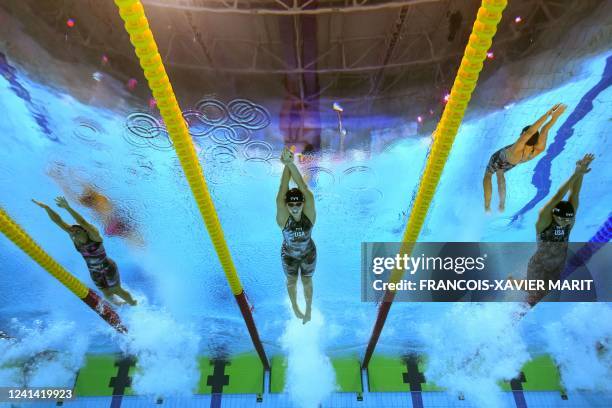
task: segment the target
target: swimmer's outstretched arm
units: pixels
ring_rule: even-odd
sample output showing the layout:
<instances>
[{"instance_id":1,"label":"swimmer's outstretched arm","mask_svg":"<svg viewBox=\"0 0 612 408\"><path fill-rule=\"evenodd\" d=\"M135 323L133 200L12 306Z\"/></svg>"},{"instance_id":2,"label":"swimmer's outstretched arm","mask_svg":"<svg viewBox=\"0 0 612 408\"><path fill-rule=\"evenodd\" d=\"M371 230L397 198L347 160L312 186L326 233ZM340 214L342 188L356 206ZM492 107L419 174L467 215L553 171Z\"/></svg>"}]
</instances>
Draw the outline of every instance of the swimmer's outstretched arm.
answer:
<instances>
[{"instance_id":1,"label":"swimmer's outstretched arm","mask_svg":"<svg viewBox=\"0 0 612 408\"><path fill-rule=\"evenodd\" d=\"M578 197L582 182L583 175L590 171L589 165L595 157L591 154L586 154L583 159L579 160L577 163L575 171L569 179L564 183L561 186L554 196L548 201L540 211L536 225L536 230L538 234L545 229L552 222L552 211L557 204L564 199L567 192L571 190L570 202L574 205L575 212L578 204ZM572 202L572 195L574 202Z\"/></svg>"},{"instance_id":2,"label":"swimmer's outstretched arm","mask_svg":"<svg viewBox=\"0 0 612 408\"><path fill-rule=\"evenodd\" d=\"M577 162L576 171L577 175L574 180L574 182L570 188L570 195L569 200L573 207L576 214L579 204L579 196L582 185L583 178L584 174L588 173L591 169L589 168L590 164L594 159L594 154L586 154L583 158Z\"/></svg>"},{"instance_id":3,"label":"swimmer's outstretched arm","mask_svg":"<svg viewBox=\"0 0 612 408\"><path fill-rule=\"evenodd\" d=\"M33 202L37 205L45 210L52 221L62 229L67 232L69 232L70 225L63 221L61 217L53 210L47 205L41 202L34 199L32 199L32 203Z\"/></svg>"},{"instance_id":4,"label":"swimmer's outstretched arm","mask_svg":"<svg viewBox=\"0 0 612 408\"><path fill-rule=\"evenodd\" d=\"M304 180L299 170L293 161L293 155L291 155L290 159L285 163L285 167L289 170L292 178L304 195L305 200L304 205L304 212L310 219L313 224L314 224L316 216L316 212L313 193L310 190Z\"/></svg>"},{"instance_id":5,"label":"swimmer's outstretched arm","mask_svg":"<svg viewBox=\"0 0 612 408\"><path fill-rule=\"evenodd\" d=\"M66 209L72 216L76 220L79 225L85 229L91 239L95 241L102 242L102 238L99 232L96 227L89 223L76 211L72 208L64 197L56 197L56 203L58 207Z\"/></svg>"},{"instance_id":6,"label":"swimmer's outstretched arm","mask_svg":"<svg viewBox=\"0 0 612 408\"><path fill-rule=\"evenodd\" d=\"M552 221L552 211L557 204L562 201L568 191L573 184L576 177L576 173L574 173L566 182L562 184L558 191L555 194L541 209L539 213L538 219L536 223L536 232L539 233L545 229Z\"/></svg>"},{"instance_id":7,"label":"swimmer's outstretched arm","mask_svg":"<svg viewBox=\"0 0 612 408\"><path fill-rule=\"evenodd\" d=\"M551 119L543 126L539 136L538 141L535 147L536 154L543 152L546 148L548 134L551 127L555 124L558 119L566 110L567 106L562 104L558 104L558 108L551 113Z\"/></svg>"},{"instance_id":8,"label":"swimmer's outstretched arm","mask_svg":"<svg viewBox=\"0 0 612 408\"><path fill-rule=\"evenodd\" d=\"M276 205L277 209L276 218L277 224L282 228L284 227L284 223L288 220L289 214L285 204L285 196L289 188L289 181L291 177L289 170L285 165L282 175L278 193L276 199Z\"/></svg>"}]
</instances>

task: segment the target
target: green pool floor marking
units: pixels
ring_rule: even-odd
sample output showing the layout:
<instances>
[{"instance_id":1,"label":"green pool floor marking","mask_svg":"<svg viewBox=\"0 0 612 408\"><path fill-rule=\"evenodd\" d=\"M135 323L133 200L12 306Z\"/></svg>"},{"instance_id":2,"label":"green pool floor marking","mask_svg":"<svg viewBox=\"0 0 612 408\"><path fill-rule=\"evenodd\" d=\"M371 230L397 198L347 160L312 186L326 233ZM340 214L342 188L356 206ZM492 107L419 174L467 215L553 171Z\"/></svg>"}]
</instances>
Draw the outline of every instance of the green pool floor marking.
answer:
<instances>
[{"instance_id":1,"label":"green pool floor marking","mask_svg":"<svg viewBox=\"0 0 612 408\"><path fill-rule=\"evenodd\" d=\"M198 386L197 394L209 394L213 393L234 394L259 394L263 392L264 376L264 370L259 357L255 354L243 354L234 357L228 361L218 360L211 360L205 357L200 357L199 364L201 374Z\"/></svg>"},{"instance_id":2,"label":"green pool floor marking","mask_svg":"<svg viewBox=\"0 0 612 408\"><path fill-rule=\"evenodd\" d=\"M225 367L229 363L225 360L214 359L210 363L213 367L213 374L206 377L206 385L210 387L210 391L215 394L219 394L223 393L224 389L229 383L229 375L225 375ZM203 379L205 378L202 376L200 377Z\"/></svg>"},{"instance_id":3,"label":"green pool floor marking","mask_svg":"<svg viewBox=\"0 0 612 408\"><path fill-rule=\"evenodd\" d=\"M515 387L521 386L523 391L555 391L564 392L561 382L560 374L557 367L552 359L549 355L541 355L526 363L522 368L520 378L514 379ZM511 381L499 384L504 391L510 391L512 387ZM515 383L520 380L520 384Z\"/></svg>"},{"instance_id":4,"label":"green pool floor marking","mask_svg":"<svg viewBox=\"0 0 612 408\"><path fill-rule=\"evenodd\" d=\"M336 382L339 392L350 392L359 393L363 391L361 379L361 374L360 361L356 358L336 358L331 360L336 376Z\"/></svg>"},{"instance_id":5,"label":"green pool floor marking","mask_svg":"<svg viewBox=\"0 0 612 408\"><path fill-rule=\"evenodd\" d=\"M441 391L443 389L426 380L424 373L426 365L426 359L422 356L412 356L404 358L379 355L374 355L371 360L368 367L369 392L397 392L420 391Z\"/></svg>"},{"instance_id":6,"label":"green pool floor marking","mask_svg":"<svg viewBox=\"0 0 612 408\"><path fill-rule=\"evenodd\" d=\"M368 369L369 391L374 392L444 391L444 389L427 380L424 374L427 366L427 356L414 356L405 358L374 355L371 360ZM559 372L552 358L546 354L535 358L525 364L519 377L513 380L499 383L500 388L505 391L509 391L513 389L527 391L564 391L561 385Z\"/></svg>"},{"instance_id":7,"label":"green pool floor marking","mask_svg":"<svg viewBox=\"0 0 612 408\"><path fill-rule=\"evenodd\" d=\"M273 356L270 363L271 367L270 374L270 393L281 393L284 391L286 372L287 367L286 364L286 359L282 356Z\"/></svg>"},{"instance_id":8,"label":"green pool floor marking","mask_svg":"<svg viewBox=\"0 0 612 408\"><path fill-rule=\"evenodd\" d=\"M360 361L356 358L334 358L330 361L335 372L337 388L336 392L345 392L358 393L362 392ZM285 356L274 356L271 360L271 368L270 393L283 393L285 387L287 364Z\"/></svg>"},{"instance_id":9,"label":"green pool floor marking","mask_svg":"<svg viewBox=\"0 0 612 408\"><path fill-rule=\"evenodd\" d=\"M127 361L123 356L115 355L102 354L100 355L87 355L85 364L79 371L76 379L75 392L76 396L112 396L114 388L118 392L123 392L123 395L134 395L130 385L130 380L133 376L135 372L134 364Z\"/></svg>"},{"instance_id":10,"label":"green pool floor marking","mask_svg":"<svg viewBox=\"0 0 612 408\"><path fill-rule=\"evenodd\" d=\"M264 392L264 369L260 359L257 354L244 354L232 358L224 371L229 375L229 385L224 389L223 393L234 394L252 393L257 394Z\"/></svg>"},{"instance_id":11,"label":"green pool floor marking","mask_svg":"<svg viewBox=\"0 0 612 408\"><path fill-rule=\"evenodd\" d=\"M256 354L241 354L227 361L211 360L206 357L199 357L200 378L195 394L210 394L214 391L226 394L261 394L264 390L264 371L260 360ZM116 394L135 395L131 387L131 382L138 369L136 361L131 361L124 356L113 354L87 355L85 365L80 369L76 379L75 392L77 396L113 396L113 389ZM427 356L395 357L374 354L368 368L369 391L374 392L443 391L444 389L428 381L424 373L427 365ZM499 383L500 388L505 391L517 390L530 391L555 391L564 392L559 372L552 358L548 355L540 355L526 363L516 379ZM355 358L345 357L330 359L336 375L337 392L362 393L360 362ZM278 355L271 359L270 391L275 394L284 392L287 370L285 357Z\"/></svg>"},{"instance_id":12,"label":"green pool floor marking","mask_svg":"<svg viewBox=\"0 0 612 408\"><path fill-rule=\"evenodd\" d=\"M214 361L204 357L199 358L200 377L195 394L210 394L214 391L226 394L242 394L246 393L259 394L263 393L264 371L261 362L256 354L243 354L235 357L228 361L223 362L218 360ZM80 369L76 379L75 390L76 395L85 396L112 396L114 391L114 395L136 395L131 387L131 382L138 369L136 361L119 355L88 355L84 366Z\"/></svg>"},{"instance_id":13,"label":"green pool floor marking","mask_svg":"<svg viewBox=\"0 0 612 408\"><path fill-rule=\"evenodd\" d=\"M198 365L200 373L200 377L197 389L196 394L211 394L212 390L210 385L208 385L208 380L210 376L214 375L214 365L211 360L206 357L198 357Z\"/></svg>"}]
</instances>

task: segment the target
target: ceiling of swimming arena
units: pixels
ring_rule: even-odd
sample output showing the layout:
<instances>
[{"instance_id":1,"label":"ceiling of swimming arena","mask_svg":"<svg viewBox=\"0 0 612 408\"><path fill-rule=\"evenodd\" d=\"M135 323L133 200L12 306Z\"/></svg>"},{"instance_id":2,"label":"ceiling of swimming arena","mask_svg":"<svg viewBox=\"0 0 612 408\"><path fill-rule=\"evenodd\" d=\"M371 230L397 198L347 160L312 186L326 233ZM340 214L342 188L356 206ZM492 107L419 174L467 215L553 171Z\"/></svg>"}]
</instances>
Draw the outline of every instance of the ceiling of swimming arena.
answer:
<instances>
[{"instance_id":1,"label":"ceiling of swimming arena","mask_svg":"<svg viewBox=\"0 0 612 408\"><path fill-rule=\"evenodd\" d=\"M283 168L278 158L284 146L294 148L297 162L315 196L318 215L314 235L319 255L314 281L316 305L327 324L328 350L362 353L374 321L377 304L360 302L360 242L401 240L432 142L432 134L444 110L479 7L479 1L396 0L262 1L142 0L144 8L206 180L232 258L246 292L265 346L273 353L282 351L280 337L289 311L280 257L281 233L275 222L275 198ZM4 141L0 153L0 204L53 258L90 287L94 284L70 241L30 199L53 205L56 196L63 196L100 229L108 252L119 266L122 282L149 306L162 309L155 336L174 330L188 340L195 332L207 352L224 354L253 348L168 133L113 1L59 0L0 0L0 132ZM609 142L611 12L606 0L525 0L508 2L419 238L425 241L534 241L533 225L543 201L573 170L576 160L589 151L596 154L594 171L585 177L581 213L571 239L587 241L604 229L610 215ZM0 324L9 328L17 321L76 321L97 335L96 346L115 347L94 315L9 241L0 236L0 269L20 273L0 275ZM486 215L482 209L482 176L491 153L515 140L521 130L557 103L566 103L569 108L550 133L547 153L508 174L506 212ZM412 305L399 304L392 311L380 345L397 352L419 344L420 339L402 329L420 327L447 310L437 305L408 314ZM151 316L140 316L145 321L156 322Z\"/></svg>"},{"instance_id":2,"label":"ceiling of swimming arena","mask_svg":"<svg viewBox=\"0 0 612 408\"><path fill-rule=\"evenodd\" d=\"M413 117L432 111L439 115L443 98L450 90L479 6L479 1L441 1L437 0L365 1L225 1L145 0L144 5L161 54L180 102L185 105L196 103L204 94L214 94L222 98L246 95L301 106L302 117L339 99L353 115L398 114ZM54 1L7 1L2 2L6 46L16 58L27 49L15 37L21 33L29 36L45 53L67 64L80 64L102 68L100 72L123 81L135 78L142 85L133 91L139 97L146 98L148 93L135 53L113 2L52 0ZM549 46L556 37L596 11L605 2L590 0L586 1L526 0L509 2L497 32L489 61L481 79L485 79L509 63L521 60ZM61 74L38 58L28 63L47 68L46 78ZM101 56L107 57L108 63L100 67ZM71 28L65 24L70 18L75 23Z\"/></svg>"}]
</instances>

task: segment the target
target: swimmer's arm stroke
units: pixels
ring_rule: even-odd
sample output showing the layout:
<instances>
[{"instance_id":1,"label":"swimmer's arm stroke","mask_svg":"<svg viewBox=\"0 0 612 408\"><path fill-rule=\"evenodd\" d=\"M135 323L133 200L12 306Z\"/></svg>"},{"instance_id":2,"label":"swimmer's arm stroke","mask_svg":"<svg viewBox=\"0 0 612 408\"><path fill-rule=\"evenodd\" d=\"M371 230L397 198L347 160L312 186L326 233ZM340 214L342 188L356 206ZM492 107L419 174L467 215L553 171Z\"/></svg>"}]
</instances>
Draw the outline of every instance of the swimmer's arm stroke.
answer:
<instances>
[{"instance_id":1,"label":"swimmer's arm stroke","mask_svg":"<svg viewBox=\"0 0 612 408\"><path fill-rule=\"evenodd\" d=\"M551 119L543 126L538 139L537 143L535 147L536 154L543 152L546 148L548 134L551 127L555 124L558 119L564 112L567 106L562 104L558 104L556 109L552 111L550 115Z\"/></svg>"},{"instance_id":2,"label":"swimmer's arm stroke","mask_svg":"<svg viewBox=\"0 0 612 408\"><path fill-rule=\"evenodd\" d=\"M285 196L289 188L289 182L291 175L289 169L285 166L281 177L281 181L276 199L276 205L277 209L276 216L276 221L279 226L283 228L289 216L289 213L286 207L285 202Z\"/></svg>"},{"instance_id":3,"label":"swimmer's arm stroke","mask_svg":"<svg viewBox=\"0 0 612 408\"><path fill-rule=\"evenodd\" d=\"M316 217L316 212L314 200L314 194L311 192L294 162L290 162L285 165L289 170L293 179L297 185L304 195L305 202L304 203L304 213L310 220L314 225Z\"/></svg>"},{"instance_id":4,"label":"swimmer's arm stroke","mask_svg":"<svg viewBox=\"0 0 612 408\"><path fill-rule=\"evenodd\" d=\"M35 204L44 209L47 213L50 219L63 230L66 232L69 232L71 226L65 222L57 212L56 212L47 205L39 201L32 199Z\"/></svg>"},{"instance_id":5,"label":"swimmer's arm stroke","mask_svg":"<svg viewBox=\"0 0 612 408\"><path fill-rule=\"evenodd\" d=\"M583 174L579 174L575 179L571 187L570 188L570 192L569 201L572 205L574 208L574 210L577 214L577 211L579 203L579 195L582 185L583 178Z\"/></svg>"},{"instance_id":6,"label":"swimmer's arm stroke","mask_svg":"<svg viewBox=\"0 0 612 408\"><path fill-rule=\"evenodd\" d=\"M566 194L572 186L576 177L576 173L574 173L568 180L563 183L559 189L555 194L541 209L539 213L538 219L536 223L536 232L539 233L545 229L552 221L552 211L557 204L562 201Z\"/></svg>"},{"instance_id":7,"label":"swimmer's arm stroke","mask_svg":"<svg viewBox=\"0 0 612 408\"><path fill-rule=\"evenodd\" d=\"M576 171L575 171L577 175L574 182L570 188L570 193L569 200L573 207L575 212L577 212L579 205L579 196L582 185L584 175L592 170L589 167L590 163L594 160L594 154L586 154L583 159L577 162Z\"/></svg>"},{"instance_id":8,"label":"swimmer's arm stroke","mask_svg":"<svg viewBox=\"0 0 612 408\"><path fill-rule=\"evenodd\" d=\"M536 230L538 234L545 229L552 221L552 211L557 204L562 201L568 191L571 191L570 196L570 202L574 207L574 211L577 212L579 202L578 198L582 183L583 175L590 171L589 165L594 158L594 155L590 154L586 154L583 159L579 160L577 163L575 172L572 175L559 189L555 195L550 199L540 211L536 225Z\"/></svg>"},{"instance_id":9,"label":"swimmer's arm stroke","mask_svg":"<svg viewBox=\"0 0 612 408\"><path fill-rule=\"evenodd\" d=\"M77 222L79 225L85 229L89 236L93 241L102 242L102 238L99 232L96 227L89 223L76 211L72 208L64 197L57 197L56 202L59 207L66 209Z\"/></svg>"}]
</instances>

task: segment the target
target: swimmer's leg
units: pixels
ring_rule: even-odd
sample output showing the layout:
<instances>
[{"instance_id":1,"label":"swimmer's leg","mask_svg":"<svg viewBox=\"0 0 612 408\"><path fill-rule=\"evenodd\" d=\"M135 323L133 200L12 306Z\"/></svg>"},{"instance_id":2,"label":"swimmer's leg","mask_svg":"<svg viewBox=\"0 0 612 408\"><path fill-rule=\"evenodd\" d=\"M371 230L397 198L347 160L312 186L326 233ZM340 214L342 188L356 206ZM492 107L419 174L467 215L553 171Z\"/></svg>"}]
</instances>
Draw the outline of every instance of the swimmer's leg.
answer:
<instances>
[{"instance_id":1,"label":"swimmer's leg","mask_svg":"<svg viewBox=\"0 0 612 408\"><path fill-rule=\"evenodd\" d=\"M304 314L301 311L297 303L297 275L287 274L287 289L289 297L291 302L292 308L297 318L302 319L304 318Z\"/></svg>"},{"instance_id":2,"label":"swimmer's leg","mask_svg":"<svg viewBox=\"0 0 612 408\"><path fill-rule=\"evenodd\" d=\"M492 191L492 174L494 174L486 170L483 180L484 195L485 207L485 211L488 212L490 211L490 206Z\"/></svg>"},{"instance_id":3,"label":"swimmer's leg","mask_svg":"<svg viewBox=\"0 0 612 408\"><path fill-rule=\"evenodd\" d=\"M129 304L134 307L137 303L136 300L132 297L130 293L124 289L119 285L115 286L116 287L111 288L111 293L115 294L124 300Z\"/></svg>"},{"instance_id":4,"label":"swimmer's leg","mask_svg":"<svg viewBox=\"0 0 612 408\"><path fill-rule=\"evenodd\" d=\"M116 299L114 295L115 294L112 289L113 288L106 288L104 289L100 288L100 290L103 294L106 300L117 306L121 306L125 304L124 302L121 302Z\"/></svg>"},{"instance_id":5,"label":"swimmer's leg","mask_svg":"<svg viewBox=\"0 0 612 408\"><path fill-rule=\"evenodd\" d=\"M501 170L497 170L496 174L497 178L499 197L500 201L499 202L499 211L502 212L505 210L506 188L505 176L503 171Z\"/></svg>"},{"instance_id":6,"label":"swimmer's leg","mask_svg":"<svg viewBox=\"0 0 612 408\"><path fill-rule=\"evenodd\" d=\"M304 290L304 294L306 302L306 310L303 319L304 324L311 320L311 309L313 293L312 276L306 276L302 275L301 277Z\"/></svg>"}]
</instances>

